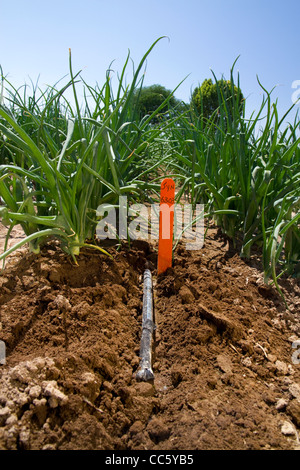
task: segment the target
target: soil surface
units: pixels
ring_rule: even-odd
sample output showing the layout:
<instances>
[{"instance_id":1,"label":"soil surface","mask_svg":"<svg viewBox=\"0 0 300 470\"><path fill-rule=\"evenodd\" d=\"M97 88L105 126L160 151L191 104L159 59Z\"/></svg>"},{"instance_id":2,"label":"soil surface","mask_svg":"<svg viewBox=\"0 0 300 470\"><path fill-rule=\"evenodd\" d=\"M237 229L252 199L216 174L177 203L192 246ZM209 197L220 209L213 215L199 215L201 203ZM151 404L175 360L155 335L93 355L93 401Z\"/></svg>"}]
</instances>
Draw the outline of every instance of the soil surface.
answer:
<instances>
[{"instance_id":1,"label":"soil surface","mask_svg":"<svg viewBox=\"0 0 300 470\"><path fill-rule=\"evenodd\" d=\"M281 284L289 309L275 289L264 284L259 257L244 260L219 231L212 226L208 231L203 248L199 251L186 251L183 241L176 248L173 267L157 279L156 270L156 247L142 241L135 241L131 247L107 247L113 258L89 249L80 254L77 265L53 242L43 247L39 255L30 254L25 246L10 256L0 277L0 338L6 347L6 360L0 367L0 450L37 450L43 449L76 450L287 450L300 449L300 279L281 280ZM151 269L153 276L155 328L153 340L153 382L140 382L135 379L140 363L139 353L141 336L143 295L143 274L146 267ZM10 244L23 235L16 228ZM6 229L1 227L1 253Z\"/></svg>"}]
</instances>

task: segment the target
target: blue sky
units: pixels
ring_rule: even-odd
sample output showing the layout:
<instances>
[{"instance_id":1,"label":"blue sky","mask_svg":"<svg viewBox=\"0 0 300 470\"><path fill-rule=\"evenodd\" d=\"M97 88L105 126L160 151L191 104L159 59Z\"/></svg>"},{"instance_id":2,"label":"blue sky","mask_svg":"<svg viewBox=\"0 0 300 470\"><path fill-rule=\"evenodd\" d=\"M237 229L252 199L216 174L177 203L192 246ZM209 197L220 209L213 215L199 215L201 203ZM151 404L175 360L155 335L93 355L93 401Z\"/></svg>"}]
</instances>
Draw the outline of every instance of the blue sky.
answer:
<instances>
[{"instance_id":1,"label":"blue sky","mask_svg":"<svg viewBox=\"0 0 300 470\"><path fill-rule=\"evenodd\" d=\"M71 47L74 72L82 69L82 75L90 85L104 83L106 70L112 61L114 70L120 73L129 50L136 66L149 47L160 35L169 37L159 42L148 58L145 85L159 83L172 90L188 75L175 94L177 98L189 101L191 90L206 78L212 78L212 69L218 78L229 78L230 69L235 59L240 56L235 67L236 75L239 71L242 91L247 98L248 113L259 108L262 97L262 91L257 82L257 75L265 88L270 91L274 86L278 85L272 95L274 102L278 97L278 107L280 116L292 105L292 96L300 97L300 61L299 32L300 0L230 0L226 1L216 0L207 1L197 0L154 0L150 1L134 0L52 0L47 2L40 0L15 0L11 2L0 0L1 27L0 32L0 63L4 73L15 86L30 82L29 77L35 82L40 75L39 85L53 84L68 73L68 54ZM128 82L132 78L128 69Z\"/></svg>"}]
</instances>

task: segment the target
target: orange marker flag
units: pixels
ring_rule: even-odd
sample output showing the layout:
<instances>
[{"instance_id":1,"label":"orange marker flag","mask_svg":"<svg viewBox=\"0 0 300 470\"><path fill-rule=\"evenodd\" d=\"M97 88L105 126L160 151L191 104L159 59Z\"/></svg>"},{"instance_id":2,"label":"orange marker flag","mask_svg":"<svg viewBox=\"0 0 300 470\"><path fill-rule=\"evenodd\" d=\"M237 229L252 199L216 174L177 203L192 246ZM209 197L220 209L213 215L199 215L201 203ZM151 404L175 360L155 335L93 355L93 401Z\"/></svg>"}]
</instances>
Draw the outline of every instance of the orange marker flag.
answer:
<instances>
[{"instance_id":1,"label":"orange marker flag","mask_svg":"<svg viewBox=\"0 0 300 470\"><path fill-rule=\"evenodd\" d=\"M160 205L159 230L158 261L158 266L157 270L159 275L167 269L172 266L172 256L173 234L174 214L175 192L175 184L172 178L166 178L161 182Z\"/></svg>"}]
</instances>

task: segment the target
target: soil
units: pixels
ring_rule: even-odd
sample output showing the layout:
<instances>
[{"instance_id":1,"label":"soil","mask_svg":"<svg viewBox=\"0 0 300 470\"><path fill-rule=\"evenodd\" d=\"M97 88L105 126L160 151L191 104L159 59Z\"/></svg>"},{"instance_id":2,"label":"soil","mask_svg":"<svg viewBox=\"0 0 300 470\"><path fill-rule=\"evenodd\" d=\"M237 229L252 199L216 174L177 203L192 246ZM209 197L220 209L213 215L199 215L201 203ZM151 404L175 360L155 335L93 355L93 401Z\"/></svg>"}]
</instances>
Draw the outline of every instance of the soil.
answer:
<instances>
[{"instance_id":1,"label":"soil","mask_svg":"<svg viewBox=\"0 0 300 470\"><path fill-rule=\"evenodd\" d=\"M88 249L80 254L77 266L53 241L44 246L39 255L30 254L25 246L10 256L0 277L0 338L6 345L6 360L0 367L0 449L5 450L192 450L300 450L300 280L295 278L280 280L288 308L275 288L264 283L260 259L254 255L249 260L241 259L237 251L215 227L209 227L203 248L199 251L187 251L183 242L177 245L172 268L157 278L156 267L157 246L136 240L130 247L107 246L112 258ZM155 328L153 339L153 362L154 380L150 382L136 381L136 374L139 369L143 297L143 274L146 267L152 270L153 280ZM16 228L11 243L23 235ZM5 229L1 227L2 252Z\"/></svg>"}]
</instances>

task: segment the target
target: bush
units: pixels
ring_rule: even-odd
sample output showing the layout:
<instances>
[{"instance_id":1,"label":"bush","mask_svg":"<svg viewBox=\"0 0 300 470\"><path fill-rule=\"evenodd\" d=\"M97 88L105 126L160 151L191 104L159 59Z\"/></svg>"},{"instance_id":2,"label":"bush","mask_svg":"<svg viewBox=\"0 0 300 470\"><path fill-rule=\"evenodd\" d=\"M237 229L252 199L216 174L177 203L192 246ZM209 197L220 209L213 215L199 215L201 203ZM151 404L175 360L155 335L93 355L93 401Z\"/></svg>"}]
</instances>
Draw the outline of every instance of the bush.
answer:
<instances>
[{"instance_id":1,"label":"bush","mask_svg":"<svg viewBox=\"0 0 300 470\"><path fill-rule=\"evenodd\" d=\"M134 103L139 119L142 119L145 115L150 115L162 105L163 105L159 112L155 117L153 121L158 122L167 117L169 118L170 110L180 105L180 102L173 96L171 91L167 89L163 86L158 84L154 84L154 85L143 87L136 91L134 97ZM163 106L164 101L165 103Z\"/></svg>"},{"instance_id":2,"label":"bush","mask_svg":"<svg viewBox=\"0 0 300 470\"><path fill-rule=\"evenodd\" d=\"M205 79L200 87L196 87L192 94L191 103L193 107L199 114L210 120L213 116L218 117L223 114L233 119L234 112L242 113L244 98L240 88L234 85L232 81L223 79L217 81L213 83L212 79Z\"/></svg>"}]
</instances>

